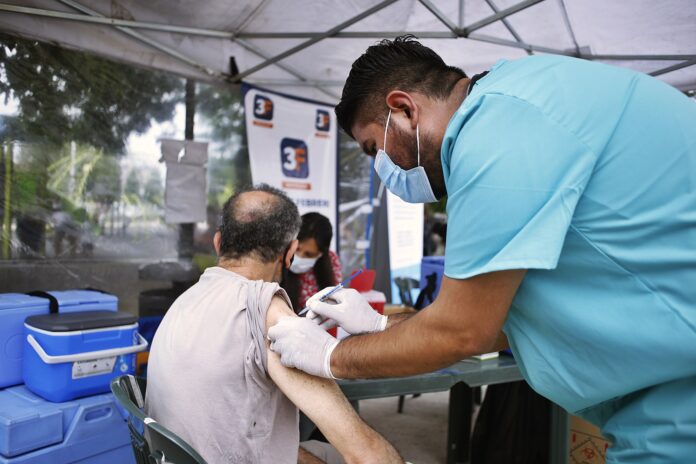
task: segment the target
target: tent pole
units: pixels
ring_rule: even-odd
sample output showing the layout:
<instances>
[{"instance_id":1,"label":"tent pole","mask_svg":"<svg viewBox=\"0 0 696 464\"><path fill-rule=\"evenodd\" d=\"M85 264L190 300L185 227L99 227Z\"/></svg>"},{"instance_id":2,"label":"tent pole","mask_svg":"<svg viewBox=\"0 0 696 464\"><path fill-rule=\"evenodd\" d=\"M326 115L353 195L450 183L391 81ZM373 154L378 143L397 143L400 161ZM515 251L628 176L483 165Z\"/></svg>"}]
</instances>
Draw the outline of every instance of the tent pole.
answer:
<instances>
[{"instance_id":1,"label":"tent pole","mask_svg":"<svg viewBox=\"0 0 696 464\"><path fill-rule=\"evenodd\" d=\"M581 49L578 43L570 22L570 20L564 0L558 0L561 9L562 17L568 33L574 45L577 57L581 54Z\"/></svg>"},{"instance_id":2,"label":"tent pole","mask_svg":"<svg viewBox=\"0 0 696 464\"><path fill-rule=\"evenodd\" d=\"M458 19L458 27L462 27L464 23L464 1L466 0L459 0Z\"/></svg>"},{"instance_id":3,"label":"tent pole","mask_svg":"<svg viewBox=\"0 0 696 464\"><path fill-rule=\"evenodd\" d=\"M493 15L476 22L462 29L460 33L464 36L468 36L471 33L486 26L532 6L545 0L526 0L498 12Z\"/></svg>"},{"instance_id":4,"label":"tent pole","mask_svg":"<svg viewBox=\"0 0 696 464\"><path fill-rule=\"evenodd\" d=\"M539 52L560 55L572 55L573 53L566 50L557 49L531 44L524 42L517 42L481 34L470 34L465 39L495 44L508 47L517 48L534 52L534 51Z\"/></svg>"},{"instance_id":5,"label":"tent pole","mask_svg":"<svg viewBox=\"0 0 696 464\"><path fill-rule=\"evenodd\" d=\"M12 154L12 146L3 143L0 147L0 153L4 159L4 174L3 178L4 184L3 224L2 243L2 256L4 260L10 259L10 245L12 233L11 226L11 214L12 170L13 157Z\"/></svg>"},{"instance_id":6,"label":"tent pole","mask_svg":"<svg viewBox=\"0 0 696 464\"><path fill-rule=\"evenodd\" d=\"M301 87L303 82L310 82L303 74L286 64L278 62L275 65L299 79L298 83ZM244 40L238 39L234 39L235 42L246 49L266 60L270 58L254 45ZM317 86L318 90L332 98L338 100L341 98L324 87ZM337 85L342 85L342 82Z\"/></svg>"},{"instance_id":7,"label":"tent pole","mask_svg":"<svg viewBox=\"0 0 696 464\"><path fill-rule=\"evenodd\" d=\"M598 55L592 54L581 54L580 58L592 60L637 61L667 61L696 60L696 55L660 55L656 54L638 55L612 55L602 54Z\"/></svg>"},{"instance_id":8,"label":"tent pole","mask_svg":"<svg viewBox=\"0 0 696 464\"><path fill-rule=\"evenodd\" d=\"M419 0L422 5L427 9L441 22L456 35L460 35L460 28L449 20L447 16L433 4L428 0Z\"/></svg>"},{"instance_id":9,"label":"tent pole","mask_svg":"<svg viewBox=\"0 0 696 464\"><path fill-rule=\"evenodd\" d=\"M203 36L215 38L230 39L234 36L234 33L230 32L164 24L120 19L101 16L88 16L84 14L77 14L31 7L25 7L0 3L0 11L4 11L15 13L81 22L114 26L120 26L132 28Z\"/></svg>"},{"instance_id":10,"label":"tent pole","mask_svg":"<svg viewBox=\"0 0 696 464\"><path fill-rule=\"evenodd\" d=\"M232 82L239 82L244 78L262 69L304 49L324 39L332 36L344 29L375 13L392 4L398 0L383 0L383 1L369 9L323 33L316 37L308 40L257 65L250 68L234 77Z\"/></svg>"},{"instance_id":11,"label":"tent pole","mask_svg":"<svg viewBox=\"0 0 696 464\"><path fill-rule=\"evenodd\" d=\"M409 32L421 39L453 39L462 38L515 48L553 54L570 55L574 53L563 50L537 45L497 38L481 34L471 34L465 37L461 37L450 31L414 31ZM406 31L369 31L361 32L339 32L330 38L345 39L376 39L393 38L406 34ZM317 37L319 33L295 32L267 33L239 33L236 38L253 39L277 39Z\"/></svg>"},{"instance_id":12,"label":"tent pole","mask_svg":"<svg viewBox=\"0 0 696 464\"><path fill-rule=\"evenodd\" d=\"M178 51L168 46L162 44L127 27L119 26L113 26L118 30L127 35L193 67L206 74L219 79L225 78L224 74L215 71L178 52ZM99 13L84 6L79 3L72 0L58 0L58 1L83 13L90 16L105 18Z\"/></svg>"},{"instance_id":13,"label":"tent pole","mask_svg":"<svg viewBox=\"0 0 696 464\"><path fill-rule=\"evenodd\" d=\"M194 140L194 124L196 104L196 81L187 78L185 88L185 140ZM194 223L181 223L178 228L179 232L178 243L178 258L191 259L194 253Z\"/></svg>"},{"instance_id":14,"label":"tent pole","mask_svg":"<svg viewBox=\"0 0 696 464\"><path fill-rule=\"evenodd\" d=\"M500 20L513 37L518 43L525 43L506 18L503 18ZM491 0L485 0L494 13L499 13L499 9L495 3ZM533 55L533 51L530 49L525 49L525 52L529 55Z\"/></svg>"},{"instance_id":15,"label":"tent pole","mask_svg":"<svg viewBox=\"0 0 696 464\"><path fill-rule=\"evenodd\" d=\"M688 67L696 65L696 59L690 60L675 64L671 66L660 69L649 73L649 75L654 77Z\"/></svg>"}]
</instances>

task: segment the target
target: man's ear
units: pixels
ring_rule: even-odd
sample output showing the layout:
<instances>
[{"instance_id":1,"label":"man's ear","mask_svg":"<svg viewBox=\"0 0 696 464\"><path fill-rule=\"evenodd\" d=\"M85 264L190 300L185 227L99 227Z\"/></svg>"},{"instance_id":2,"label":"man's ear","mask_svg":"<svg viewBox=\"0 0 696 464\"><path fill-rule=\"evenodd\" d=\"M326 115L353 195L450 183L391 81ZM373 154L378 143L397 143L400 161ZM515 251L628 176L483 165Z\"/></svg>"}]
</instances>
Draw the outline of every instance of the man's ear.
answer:
<instances>
[{"instance_id":1,"label":"man's ear","mask_svg":"<svg viewBox=\"0 0 696 464\"><path fill-rule=\"evenodd\" d=\"M221 232L217 231L214 235L213 239L213 243L215 251L219 258L220 252L221 236Z\"/></svg>"},{"instance_id":2,"label":"man's ear","mask_svg":"<svg viewBox=\"0 0 696 464\"><path fill-rule=\"evenodd\" d=\"M284 268L289 269L292 263L294 256L294 255L297 250L299 242L296 238L291 243L284 257Z\"/></svg>"},{"instance_id":3,"label":"man's ear","mask_svg":"<svg viewBox=\"0 0 696 464\"><path fill-rule=\"evenodd\" d=\"M398 90L394 90L389 92L385 99L387 105L392 111L392 118L394 113L403 112L405 116L409 119L409 124L414 131L418 124L419 114L419 109L413 97L409 93Z\"/></svg>"}]
</instances>

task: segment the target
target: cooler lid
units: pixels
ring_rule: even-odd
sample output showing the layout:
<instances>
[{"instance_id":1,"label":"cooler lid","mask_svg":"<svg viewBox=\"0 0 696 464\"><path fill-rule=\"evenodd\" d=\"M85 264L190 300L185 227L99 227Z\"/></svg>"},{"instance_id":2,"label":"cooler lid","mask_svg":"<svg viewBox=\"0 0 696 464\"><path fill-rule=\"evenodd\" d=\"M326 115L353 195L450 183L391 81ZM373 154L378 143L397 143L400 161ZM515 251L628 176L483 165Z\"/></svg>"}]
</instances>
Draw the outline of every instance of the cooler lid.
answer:
<instances>
[{"instance_id":1,"label":"cooler lid","mask_svg":"<svg viewBox=\"0 0 696 464\"><path fill-rule=\"evenodd\" d=\"M34 328L54 332L66 332L95 329L107 328L121 326L131 325L137 322L137 317L127 312L99 311L81 311L83 312L49 314L45 315L29 316L24 323Z\"/></svg>"},{"instance_id":2,"label":"cooler lid","mask_svg":"<svg viewBox=\"0 0 696 464\"><path fill-rule=\"evenodd\" d=\"M53 291L47 292L58 300L59 307L63 307L77 305L93 304L117 302L118 301L117 297L113 295L92 290L69 290L65 291Z\"/></svg>"},{"instance_id":3,"label":"cooler lid","mask_svg":"<svg viewBox=\"0 0 696 464\"><path fill-rule=\"evenodd\" d=\"M29 308L40 308L44 307L48 311L49 304L49 300L47 299L20 293L5 293L0 295L0 310L6 309Z\"/></svg>"},{"instance_id":4,"label":"cooler lid","mask_svg":"<svg viewBox=\"0 0 696 464\"><path fill-rule=\"evenodd\" d=\"M423 262L425 262L433 264L439 264L444 265L445 260L445 256L424 256L422 259Z\"/></svg>"}]
</instances>

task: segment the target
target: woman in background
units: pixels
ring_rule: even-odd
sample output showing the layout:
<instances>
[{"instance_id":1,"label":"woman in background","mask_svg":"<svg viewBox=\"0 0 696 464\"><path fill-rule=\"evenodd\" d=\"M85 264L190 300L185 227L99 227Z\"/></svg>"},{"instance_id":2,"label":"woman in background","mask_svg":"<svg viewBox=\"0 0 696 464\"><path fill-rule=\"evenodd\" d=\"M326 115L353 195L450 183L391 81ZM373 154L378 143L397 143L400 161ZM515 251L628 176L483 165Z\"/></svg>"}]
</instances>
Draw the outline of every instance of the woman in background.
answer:
<instances>
[{"instance_id":1,"label":"woman in background","mask_svg":"<svg viewBox=\"0 0 696 464\"><path fill-rule=\"evenodd\" d=\"M329 248L333 235L333 229L328 218L316 212L310 212L302 216L302 224L298 236L299 244L289 271L285 271L281 285L287 292L293 305L293 309L296 313L305 307L306 301L313 295L323 288L336 285L342 280L342 267L338 256Z\"/></svg>"}]
</instances>

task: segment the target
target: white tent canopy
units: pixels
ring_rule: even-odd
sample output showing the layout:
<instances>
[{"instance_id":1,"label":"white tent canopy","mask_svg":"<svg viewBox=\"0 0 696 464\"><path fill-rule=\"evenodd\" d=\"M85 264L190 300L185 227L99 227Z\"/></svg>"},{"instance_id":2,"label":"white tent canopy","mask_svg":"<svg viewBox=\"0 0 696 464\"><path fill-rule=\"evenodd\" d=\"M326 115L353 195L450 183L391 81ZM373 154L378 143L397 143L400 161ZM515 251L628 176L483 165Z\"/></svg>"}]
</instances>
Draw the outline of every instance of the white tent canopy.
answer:
<instances>
[{"instance_id":1,"label":"white tent canopy","mask_svg":"<svg viewBox=\"0 0 696 464\"><path fill-rule=\"evenodd\" d=\"M287 0L149 0L0 0L0 30L95 53L114 59L205 81L238 82L242 80L280 91L335 103L353 61L370 45L381 39L411 32L440 54L448 64L458 66L470 74L484 70L501 58L514 59L533 53L559 53L613 64L652 74L684 91L696 90L696 1L692 0L501 0L349 0L337 1Z\"/></svg>"}]
</instances>

